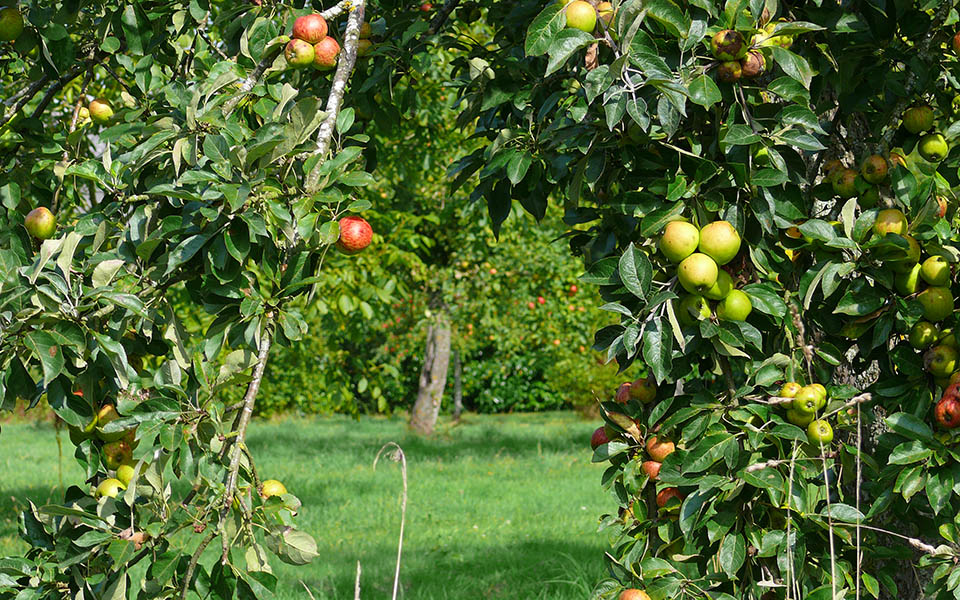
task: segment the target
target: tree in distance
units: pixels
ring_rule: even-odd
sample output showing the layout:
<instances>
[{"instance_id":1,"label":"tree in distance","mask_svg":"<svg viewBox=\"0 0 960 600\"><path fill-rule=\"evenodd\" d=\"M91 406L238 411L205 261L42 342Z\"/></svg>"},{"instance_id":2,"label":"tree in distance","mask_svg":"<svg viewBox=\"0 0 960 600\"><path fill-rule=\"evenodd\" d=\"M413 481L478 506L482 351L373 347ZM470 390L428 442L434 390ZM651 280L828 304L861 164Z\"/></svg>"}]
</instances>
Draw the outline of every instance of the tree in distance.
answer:
<instances>
[{"instance_id":1,"label":"tree in distance","mask_svg":"<svg viewBox=\"0 0 960 600\"><path fill-rule=\"evenodd\" d=\"M327 36L314 45L314 59L313 64L316 69L323 71L334 69L336 65L337 58L340 52L340 47L337 41L331 37Z\"/></svg>"},{"instance_id":2,"label":"tree in distance","mask_svg":"<svg viewBox=\"0 0 960 600\"><path fill-rule=\"evenodd\" d=\"M707 301L701 296L694 294L688 294L682 298L678 304L676 313L678 320L682 326L692 326L701 320L710 318L712 313L711 309Z\"/></svg>"},{"instance_id":3,"label":"tree in distance","mask_svg":"<svg viewBox=\"0 0 960 600\"><path fill-rule=\"evenodd\" d=\"M718 272L718 276L715 284L702 295L711 300L722 300L727 297L729 293L733 290L733 281L731 276L725 271L721 269Z\"/></svg>"},{"instance_id":4,"label":"tree in distance","mask_svg":"<svg viewBox=\"0 0 960 600\"><path fill-rule=\"evenodd\" d=\"M582 0L574 0L565 6L566 22L566 27L578 29L588 33L592 33L596 27L597 17L597 12L591 4Z\"/></svg>"},{"instance_id":5,"label":"tree in distance","mask_svg":"<svg viewBox=\"0 0 960 600\"><path fill-rule=\"evenodd\" d=\"M0 10L0 41L14 41L20 36L24 28L24 24L22 16L18 9L14 7L7 7Z\"/></svg>"},{"instance_id":6,"label":"tree in distance","mask_svg":"<svg viewBox=\"0 0 960 600\"><path fill-rule=\"evenodd\" d=\"M263 482L260 494L265 499L274 496L281 496L287 493L287 490L283 484L276 480L271 479Z\"/></svg>"},{"instance_id":7,"label":"tree in distance","mask_svg":"<svg viewBox=\"0 0 960 600\"><path fill-rule=\"evenodd\" d=\"M339 220L339 237L336 245L342 251L347 254L354 254L359 252L366 248L371 243L372 237L372 228L368 222L363 218L358 216L347 216Z\"/></svg>"},{"instance_id":8,"label":"tree in distance","mask_svg":"<svg viewBox=\"0 0 960 600\"><path fill-rule=\"evenodd\" d=\"M909 341L912 347L919 350L924 350L934 344L937 340L939 336L939 332L936 326L929 322L925 321L918 321L911 329L909 337Z\"/></svg>"},{"instance_id":9,"label":"tree in distance","mask_svg":"<svg viewBox=\"0 0 960 600\"><path fill-rule=\"evenodd\" d=\"M742 75L742 67L739 61L723 61L717 68L717 78L721 81L727 83L733 83L739 80Z\"/></svg>"},{"instance_id":10,"label":"tree in distance","mask_svg":"<svg viewBox=\"0 0 960 600\"><path fill-rule=\"evenodd\" d=\"M675 445L672 441L658 439L656 436L651 436L646 443L646 450L651 459L657 462L662 462L671 454L675 451Z\"/></svg>"},{"instance_id":11,"label":"tree in distance","mask_svg":"<svg viewBox=\"0 0 960 600\"><path fill-rule=\"evenodd\" d=\"M863 162L861 168L861 174L864 180L872 184L879 184L886 178L888 171L888 164L886 160L882 155L874 154L867 157Z\"/></svg>"},{"instance_id":12,"label":"tree in distance","mask_svg":"<svg viewBox=\"0 0 960 600\"><path fill-rule=\"evenodd\" d=\"M950 270L950 265L944 257L937 255L926 258L921 265L921 276L930 286L945 286L949 285L951 273Z\"/></svg>"},{"instance_id":13,"label":"tree in distance","mask_svg":"<svg viewBox=\"0 0 960 600\"><path fill-rule=\"evenodd\" d=\"M717 265L723 265L731 261L739 252L741 241L739 234L728 221L715 221L703 227L700 232L699 251L713 259Z\"/></svg>"},{"instance_id":14,"label":"tree in distance","mask_svg":"<svg viewBox=\"0 0 960 600\"><path fill-rule=\"evenodd\" d=\"M954 299L949 288L934 286L926 289L918 294L917 299L921 304L923 308L923 316L925 320L935 323L944 319L953 313L954 305Z\"/></svg>"},{"instance_id":15,"label":"tree in distance","mask_svg":"<svg viewBox=\"0 0 960 600\"><path fill-rule=\"evenodd\" d=\"M101 124L105 124L109 123L113 116L114 112L109 102L103 98L96 98L89 103L88 108L90 118L96 123Z\"/></svg>"},{"instance_id":16,"label":"tree in distance","mask_svg":"<svg viewBox=\"0 0 960 600\"><path fill-rule=\"evenodd\" d=\"M943 378L949 378L957 369L957 364L958 354L955 348L945 345L938 345L933 347L924 354L924 366L934 377Z\"/></svg>"},{"instance_id":17,"label":"tree in distance","mask_svg":"<svg viewBox=\"0 0 960 600\"><path fill-rule=\"evenodd\" d=\"M681 261L677 269L677 277L682 287L689 293L699 295L713 287L717 280L719 270L716 262L710 256L698 252L691 255Z\"/></svg>"},{"instance_id":18,"label":"tree in distance","mask_svg":"<svg viewBox=\"0 0 960 600\"><path fill-rule=\"evenodd\" d=\"M714 57L721 61L731 61L741 59L746 53L748 48L742 35L738 31L727 29L718 32L711 38L711 50Z\"/></svg>"},{"instance_id":19,"label":"tree in distance","mask_svg":"<svg viewBox=\"0 0 960 600\"><path fill-rule=\"evenodd\" d=\"M873 228L876 235L882 237L889 233L901 235L905 235L908 228L907 220L903 212L898 209L885 209L878 212Z\"/></svg>"},{"instance_id":20,"label":"tree in distance","mask_svg":"<svg viewBox=\"0 0 960 600\"><path fill-rule=\"evenodd\" d=\"M717 306L717 316L719 320L738 321L745 321L752 310L752 303L748 294L738 289L733 289Z\"/></svg>"},{"instance_id":21,"label":"tree in distance","mask_svg":"<svg viewBox=\"0 0 960 600\"><path fill-rule=\"evenodd\" d=\"M940 162L945 158L949 152L949 147L943 135L936 132L925 134L920 138L917 148L920 155L926 160L930 162Z\"/></svg>"},{"instance_id":22,"label":"tree in distance","mask_svg":"<svg viewBox=\"0 0 960 600\"><path fill-rule=\"evenodd\" d=\"M667 224L659 241L658 246L662 254L673 263L679 263L695 252L700 240L700 233L696 226L686 221L673 221Z\"/></svg>"},{"instance_id":23,"label":"tree in distance","mask_svg":"<svg viewBox=\"0 0 960 600\"><path fill-rule=\"evenodd\" d=\"M50 210L45 207L39 207L30 211L25 218L24 225L30 235L39 240L45 240L51 238L56 232L56 218Z\"/></svg>"},{"instance_id":24,"label":"tree in distance","mask_svg":"<svg viewBox=\"0 0 960 600\"><path fill-rule=\"evenodd\" d=\"M114 478L109 478L102 481L98 486L95 491L97 497L105 497L116 498L122 490L126 489L126 486L120 481Z\"/></svg>"},{"instance_id":25,"label":"tree in distance","mask_svg":"<svg viewBox=\"0 0 960 600\"><path fill-rule=\"evenodd\" d=\"M834 193L843 199L848 199L857 195L855 183L857 175L857 171L847 168L843 168L833 172L832 187Z\"/></svg>"},{"instance_id":26,"label":"tree in distance","mask_svg":"<svg viewBox=\"0 0 960 600\"><path fill-rule=\"evenodd\" d=\"M932 108L927 105L918 105L909 108L905 111L902 118L904 128L909 132L915 134L920 134L932 128L934 120L934 113Z\"/></svg>"},{"instance_id":27,"label":"tree in distance","mask_svg":"<svg viewBox=\"0 0 960 600\"><path fill-rule=\"evenodd\" d=\"M313 64L315 56L314 46L304 40L298 39L293 39L286 45L284 53L287 64L293 68L304 68Z\"/></svg>"},{"instance_id":28,"label":"tree in distance","mask_svg":"<svg viewBox=\"0 0 960 600\"><path fill-rule=\"evenodd\" d=\"M316 13L299 17L295 21L292 30L292 37L314 45L318 43L326 37L328 30L328 26L325 19L320 15Z\"/></svg>"}]
</instances>

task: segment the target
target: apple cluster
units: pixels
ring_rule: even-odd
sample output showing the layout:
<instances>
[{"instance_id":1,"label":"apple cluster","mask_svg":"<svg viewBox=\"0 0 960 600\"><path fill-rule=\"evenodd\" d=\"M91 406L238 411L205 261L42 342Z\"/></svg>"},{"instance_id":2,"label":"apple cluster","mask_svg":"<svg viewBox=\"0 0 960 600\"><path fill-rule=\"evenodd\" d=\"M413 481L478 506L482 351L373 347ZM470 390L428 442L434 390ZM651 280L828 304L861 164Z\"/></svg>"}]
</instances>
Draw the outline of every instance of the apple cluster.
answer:
<instances>
[{"instance_id":1,"label":"apple cluster","mask_svg":"<svg viewBox=\"0 0 960 600\"><path fill-rule=\"evenodd\" d=\"M289 67L295 69L305 68L311 66L318 70L325 71L333 69L336 65L337 59L341 49L340 45L332 36L328 35L328 24L322 15L314 13L296 18L291 35L292 39L285 45L284 56ZM369 24L366 30L369 36Z\"/></svg>"},{"instance_id":2,"label":"apple cluster","mask_svg":"<svg viewBox=\"0 0 960 600\"><path fill-rule=\"evenodd\" d=\"M934 111L928 104L917 104L907 109L902 116L902 124L904 129L912 134L920 136L917 142L917 151L924 160L934 163L938 163L945 159L949 151L949 147L944 136L934 129Z\"/></svg>"},{"instance_id":3,"label":"apple cluster","mask_svg":"<svg viewBox=\"0 0 960 600\"><path fill-rule=\"evenodd\" d=\"M121 417L113 403L107 403L102 406L89 422L83 427L68 425L69 438L76 447L91 438L99 446L103 464L113 475L102 480L94 491L97 497L116 497L127 487L137 474L133 459L133 452L138 444L136 426L118 431L104 431L105 426ZM76 394L82 395L81 391Z\"/></svg>"},{"instance_id":4,"label":"apple cluster","mask_svg":"<svg viewBox=\"0 0 960 600\"><path fill-rule=\"evenodd\" d=\"M832 427L826 419L817 418L817 413L826 406L828 398L827 390L821 383L802 385L796 382L785 382L779 391L778 395L781 400L781 405L787 409L786 418L790 423L806 429L809 443L815 446L826 445L832 442L834 436Z\"/></svg>"},{"instance_id":5,"label":"apple cluster","mask_svg":"<svg viewBox=\"0 0 960 600\"><path fill-rule=\"evenodd\" d=\"M788 48L793 44L793 36L775 32L778 24L770 22L753 31L749 43L741 32L730 29L723 29L710 36L709 44L712 55L717 60L716 69L717 80L727 83L733 83L742 79L751 79L763 75L768 69L768 64L772 62L772 56L766 48L773 46ZM761 22L767 15L766 10L761 16Z\"/></svg>"},{"instance_id":6,"label":"apple cluster","mask_svg":"<svg viewBox=\"0 0 960 600\"><path fill-rule=\"evenodd\" d=\"M687 294L680 299L676 312L680 325L691 326L701 320L710 318L715 314L708 300L716 301L716 319L731 321L744 321L752 311L752 301L747 293L735 287L732 276L720 267L730 262L740 252L741 238L732 224L727 221L714 221L699 229L690 222L677 220L667 224L659 241L658 248L669 263L676 265L676 278Z\"/></svg>"}]
</instances>

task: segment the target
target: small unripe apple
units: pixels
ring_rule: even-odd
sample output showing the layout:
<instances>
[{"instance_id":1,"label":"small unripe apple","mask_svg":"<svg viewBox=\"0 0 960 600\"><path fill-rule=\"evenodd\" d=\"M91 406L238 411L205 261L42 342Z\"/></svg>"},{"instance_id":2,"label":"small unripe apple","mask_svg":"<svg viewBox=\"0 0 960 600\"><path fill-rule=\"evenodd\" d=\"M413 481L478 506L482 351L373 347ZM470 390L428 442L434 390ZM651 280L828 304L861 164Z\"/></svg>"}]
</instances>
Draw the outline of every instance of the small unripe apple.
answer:
<instances>
[{"instance_id":1,"label":"small unripe apple","mask_svg":"<svg viewBox=\"0 0 960 600\"><path fill-rule=\"evenodd\" d=\"M599 17L608 28L614 17L614 9L612 3L604 1L606 2L600 2L597 6L597 10Z\"/></svg>"},{"instance_id":2,"label":"small unripe apple","mask_svg":"<svg viewBox=\"0 0 960 600\"><path fill-rule=\"evenodd\" d=\"M736 256L740 249L741 239L735 228L727 221L715 221L702 228L700 232L699 251L713 259L719 265L723 265L729 262Z\"/></svg>"},{"instance_id":3,"label":"small unripe apple","mask_svg":"<svg viewBox=\"0 0 960 600\"><path fill-rule=\"evenodd\" d=\"M357 54L360 58L369 55L373 47L373 43L369 39L363 38L358 40L357 50Z\"/></svg>"},{"instance_id":4,"label":"small unripe apple","mask_svg":"<svg viewBox=\"0 0 960 600\"><path fill-rule=\"evenodd\" d=\"M342 218L339 222L340 235L336 245L342 251L347 254L353 254L361 251L367 247L371 242L372 238L372 228L366 220L358 216L349 216Z\"/></svg>"},{"instance_id":5,"label":"small unripe apple","mask_svg":"<svg viewBox=\"0 0 960 600\"><path fill-rule=\"evenodd\" d=\"M832 426L824 418L810 423L807 430L808 436L808 442L815 445L828 444L832 442L834 437Z\"/></svg>"},{"instance_id":6,"label":"small unripe apple","mask_svg":"<svg viewBox=\"0 0 960 600\"><path fill-rule=\"evenodd\" d=\"M597 13L593 6L589 3L582 0L574 0L567 4L565 9L566 19L566 28L572 28L579 29L588 33L592 33L596 27Z\"/></svg>"},{"instance_id":7,"label":"small unripe apple","mask_svg":"<svg viewBox=\"0 0 960 600\"><path fill-rule=\"evenodd\" d=\"M943 135L935 132L929 133L921 137L918 143L918 152L923 158L929 162L940 162L945 158L949 152L949 147Z\"/></svg>"},{"instance_id":8,"label":"small unripe apple","mask_svg":"<svg viewBox=\"0 0 960 600\"><path fill-rule=\"evenodd\" d=\"M712 313L710 306L702 296L694 294L688 294L681 299L676 308L676 315L678 320L681 325L686 327L695 325L698 321L710 318Z\"/></svg>"},{"instance_id":9,"label":"small unripe apple","mask_svg":"<svg viewBox=\"0 0 960 600\"><path fill-rule=\"evenodd\" d=\"M742 35L738 31L727 29L718 32L711 38L711 50L715 58L721 61L732 61L741 58L746 54L748 47Z\"/></svg>"},{"instance_id":10,"label":"small unripe apple","mask_svg":"<svg viewBox=\"0 0 960 600\"><path fill-rule=\"evenodd\" d=\"M124 490L126 486L120 481L114 478L109 478L102 481L98 486L96 490L96 495L99 497L108 497L115 498L119 495L120 491Z\"/></svg>"},{"instance_id":11,"label":"small unripe apple","mask_svg":"<svg viewBox=\"0 0 960 600\"><path fill-rule=\"evenodd\" d=\"M957 351L953 348L943 345L938 345L933 347L925 353L923 357L925 369L935 377L942 378L949 378L957 369L957 362L958 358Z\"/></svg>"},{"instance_id":12,"label":"small unripe apple","mask_svg":"<svg viewBox=\"0 0 960 600\"><path fill-rule=\"evenodd\" d=\"M24 22L22 16L17 8L12 7L0 9L0 41L14 41L20 36L24 28Z\"/></svg>"},{"instance_id":13,"label":"small unripe apple","mask_svg":"<svg viewBox=\"0 0 960 600\"><path fill-rule=\"evenodd\" d=\"M129 444L124 441L115 441L103 445L103 452L105 465L110 469L118 469L121 465L130 463L132 459L132 450Z\"/></svg>"},{"instance_id":14,"label":"small unripe apple","mask_svg":"<svg viewBox=\"0 0 960 600\"><path fill-rule=\"evenodd\" d=\"M888 163L884 157L876 154L867 157L864 161L861 167L861 174L864 180L873 184L879 184L886 178L888 170Z\"/></svg>"},{"instance_id":15,"label":"small unripe apple","mask_svg":"<svg viewBox=\"0 0 960 600\"><path fill-rule=\"evenodd\" d=\"M288 65L293 68L303 68L311 65L314 61L315 55L314 46L304 40L298 39L293 39L286 45L284 54Z\"/></svg>"},{"instance_id":16,"label":"small unripe apple","mask_svg":"<svg viewBox=\"0 0 960 600\"><path fill-rule=\"evenodd\" d=\"M857 193L855 182L857 175L857 171L848 168L844 168L837 171L833 176L832 187L834 193L844 199L853 198Z\"/></svg>"},{"instance_id":17,"label":"small unripe apple","mask_svg":"<svg viewBox=\"0 0 960 600\"><path fill-rule=\"evenodd\" d=\"M717 78L721 81L727 83L733 83L739 80L742 75L742 68L739 61L724 61L717 68Z\"/></svg>"},{"instance_id":18,"label":"small unripe apple","mask_svg":"<svg viewBox=\"0 0 960 600\"><path fill-rule=\"evenodd\" d=\"M895 287L900 294L905 296L914 294L918 291L921 278L920 274L921 268L921 264L915 264L908 271L899 273L895 276Z\"/></svg>"},{"instance_id":19,"label":"small unripe apple","mask_svg":"<svg viewBox=\"0 0 960 600\"><path fill-rule=\"evenodd\" d=\"M56 218L50 210L45 207L39 207L30 211L25 218L24 225L30 235L39 240L45 240L51 238L56 232Z\"/></svg>"},{"instance_id":20,"label":"small unripe apple","mask_svg":"<svg viewBox=\"0 0 960 600\"><path fill-rule=\"evenodd\" d=\"M940 332L934 324L926 321L918 321L912 328L909 337L909 342L914 349L923 350L929 347L936 342Z\"/></svg>"},{"instance_id":21,"label":"small unripe apple","mask_svg":"<svg viewBox=\"0 0 960 600\"><path fill-rule=\"evenodd\" d=\"M917 300L920 302L923 309L923 316L926 320L934 323L942 320L953 314L954 303L954 299L949 288L934 286L926 289L917 295Z\"/></svg>"},{"instance_id":22,"label":"small unripe apple","mask_svg":"<svg viewBox=\"0 0 960 600\"><path fill-rule=\"evenodd\" d=\"M704 292L703 296L709 299L717 301L725 299L734 287L732 277L725 271L721 269L718 272L717 282L711 288Z\"/></svg>"},{"instance_id":23,"label":"small unripe apple","mask_svg":"<svg viewBox=\"0 0 960 600\"><path fill-rule=\"evenodd\" d=\"M792 410L802 413L812 414L816 412L819 406L821 399L821 391L811 385L806 385L801 388L793 399L791 406Z\"/></svg>"},{"instance_id":24,"label":"small unripe apple","mask_svg":"<svg viewBox=\"0 0 960 600\"><path fill-rule=\"evenodd\" d=\"M766 62L762 53L757 50L752 50L741 60L741 75L745 78L753 78L762 75L766 69Z\"/></svg>"},{"instance_id":25,"label":"small unripe apple","mask_svg":"<svg viewBox=\"0 0 960 600\"><path fill-rule=\"evenodd\" d=\"M108 101L102 98L97 98L90 102L88 108L89 114L92 120L99 124L105 124L110 121L114 114L113 110Z\"/></svg>"},{"instance_id":26,"label":"small unripe apple","mask_svg":"<svg viewBox=\"0 0 960 600\"><path fill-rule=\"evenodd\" d=\"M292 31L292 37L303 40L314 45L318 43L327 36L328 28L326 20L319 14L315 13L299 17L295 20Z\"/></svg>"},{"instance_id":27,"label":"small unripe apple","mask_svg":"<svg viewBox=\"0 0 960 600\"><path fill-rule=\"evenodd\" d=\"M677 269L677 277L682 287L691 294L701 294L713 287L717 280L719 270L715 261L708 255L701 253L695 253L682 260Z\"/></svg>"},{"instance_id":28,"label":"small unripe apple","mask_svg":"<svg viewBox=\"0 0 960 600\"><path fill-rule=\"evenodd\" d=\"M717 316L719 320L738 321L745 321L752 310L752 303L749 296L744 291L737 289L733 289L717 306Z\"/></svg>"},{"instance_id":29,"label":"small unripe apple","mask_svg":"<svg viewBox=\"0 0 960 600\"><path fill-rule=\"evenodd\" d=\"M814 419L814 413L810 413L789 409L786 414L788 422L801 427L807 427Z\"/></svg>"},{"instance_id":30,"label":"small unripe apple","mask_svg":"<svg viewBox=\"0 0 960 600\"><path fill-rule=\"evenodd\" d=\"M372 31L371 25L366 21L361 24L359 31L359 35L360 39L366 39L371 37Z\"/></svg>"},{"instance_id":31,"label":"small unripe apple","mask_svg":"<svg viewBox=\"0 0 960 600\"><path fill-rule=\"evenodd\" d=\"M834 178L844 169L843 163L837 159L832 159L824 163L822 167L822 171L826 180L832 184Z\"/></svg>"},{"instance_id":32,"label":"small unripe apple","mask_svg":"<svg viewBox=\"0 0 960 600\"><path fill-rule=\"evenodd\" d=\"M929 256L921 265L921 276L929 285L936 286L948 286L950 281L951 271L949 262L943 256Z\"/></svg>"},{"instance_id":33,"label":"small unripe apple","mask_svg":"<svg viewBox=\"0 0 960 600\"><path fill-rule=\"evenodd\" d=\"M932 128L934 120L934 113L932 108L927 105L919 105L908 108L903 114L902 120L904 128L911 133L918 134L926 131Z\"/></svg>"},{"instance_id":34,"label":"small unripe apple","mask_svg":"<svg viewBox=\"0 0 960 600\"><path fill-rule=\"evenodd\" d=\"M857 202L861 209L868 209L876 207L880 200L880 193L878 187L871 187L862 194L859 197Z\"/></svg>"},{"instance_id":35,"label":"small unripe apple","mask_svg":"<svg viewBox=\"0 0 960 600\"><path fill-rule=\"evenodd\" d=\"M666 225L658 244L661 253L669 260L674 263L678 263L695 252L700 240L700 233L696 226L688 222L682 221L672 221Z\"/></svg>"},{"instance_id":36,"label":"small unripe apple","mask_svg":"<svg viewBox=\"0 0 960 600\"><path fill-rule=\"evenodd\" d=\"M875 234L881 237L889 233L901 235L905 235L907 231L908 226L906 217L903 212L898 209L884 209L879 212L873 227Z\"/></svg>"},{"instance_id":37,"label":"small unripe apple","mask_svg":"<svg viewBox=\"0 0 960 600\"><path fill-rule=\"evenodd\" d=\"M271 479L269 480L263 481L260 494L264 499L274 496L281 496L287 493L287 490L283 484L276 480Z\"/></svg>"},{"instance_id":38,"label":"small unripe apple","mask_svg":"<svg viewBox=\"0 0 960 600\"><path fill-rule=\"evenodd\" d=\"M902 236L908 244L908 248L904 251L896 252L889 257L890 266L895 272L900 273L911 271L914 265L918 264L921 256L921 249L918 242L913 236L903 234Z\"/></svg>"},{"instance_id":39,"label":"small unripe apple","mask_svg":"<svg viewBox=\"0 0 960 600\"><path fill-rule=\"evenodd\" d=\"M329 36L324 38L314 46L314 51L315 55L313 64L316 69L324 71L333 69L336 66L337 58L340 52L340 47L336 40Z\"/></svg>"}]
</instances>

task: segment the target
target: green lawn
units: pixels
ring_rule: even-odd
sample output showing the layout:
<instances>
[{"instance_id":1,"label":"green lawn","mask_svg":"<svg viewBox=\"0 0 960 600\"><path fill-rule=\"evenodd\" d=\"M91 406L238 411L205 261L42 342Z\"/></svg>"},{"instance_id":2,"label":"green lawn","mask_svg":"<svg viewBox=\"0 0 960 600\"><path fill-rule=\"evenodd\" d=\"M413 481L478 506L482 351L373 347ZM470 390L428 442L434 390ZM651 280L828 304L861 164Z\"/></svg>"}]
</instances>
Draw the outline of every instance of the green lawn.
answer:
<instances>
[{"instance_id":1,"label":"green lawn","mask_svg":"<svg viewBox=\"0 0 960 600\"><path fill-rule=\"evenodd\" d=\"M248 437L262 477L280 479L305 505L299 516L302 527L317 539L320 556L311 566L293 567L274 561L282 598L309 598L300 581L308 586L316 600L351 598L357 560L363 564L363 599L390 598L399 523L400 474L397 464L383 461L374 473L371 463L378 449L389 440L399 442L407 456L409 468L408 515L401 572L402 598L413 600L496 598L582 600L604 574L603 555L607 541L596 533L597 516L614 506L598 485L603 467L590 463L589 438L595 425L566 412L537 415L468 416L456 427L444 421L433 439L421 439L407 432L403 419L296 419L254 424ZM0 497L0 556L21 552L25 547L16 536L16 511L29 499L40 505L59 495L57 448L53 428L44 424L4 424L0 438L0 471L3 475ZM64 435L63 483L79 483L81 473L72 460L72 448Z\"/></svg>"}]
</instances>

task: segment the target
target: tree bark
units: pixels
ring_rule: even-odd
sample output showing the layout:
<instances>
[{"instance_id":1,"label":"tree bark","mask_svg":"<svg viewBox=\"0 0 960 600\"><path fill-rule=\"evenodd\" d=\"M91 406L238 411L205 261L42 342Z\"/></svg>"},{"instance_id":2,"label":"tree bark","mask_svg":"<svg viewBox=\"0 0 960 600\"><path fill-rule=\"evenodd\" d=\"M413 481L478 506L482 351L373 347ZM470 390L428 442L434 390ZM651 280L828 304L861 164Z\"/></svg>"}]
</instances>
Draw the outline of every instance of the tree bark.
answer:
<instances>
[{"instance_id":1,"label":"tree bark","mask_svg":"<svg viewBox=\"0 0 960 600\"><path fill-rule=\"evenodd\" d=\"M454 421L459 421L463 409L462 400L462 366L459 351L454 351L453 355L454 361L454 408L453 415Z\"/></svg>"},{"instance_id":2,"label":"tree bark","mask_svg":"<svg viewBox=\"0 0 960 600\"><path fill-rule=\"evenodd\" d=\"M429 435L433 432L438 416L445 387L450 356L450 347L451 335L450 326L445 316L441 314L434 323L428 327L424 361L420 376L417 398L411 414L410 425L413 430L422 435Z\"/></svg>"}]
</instances>

